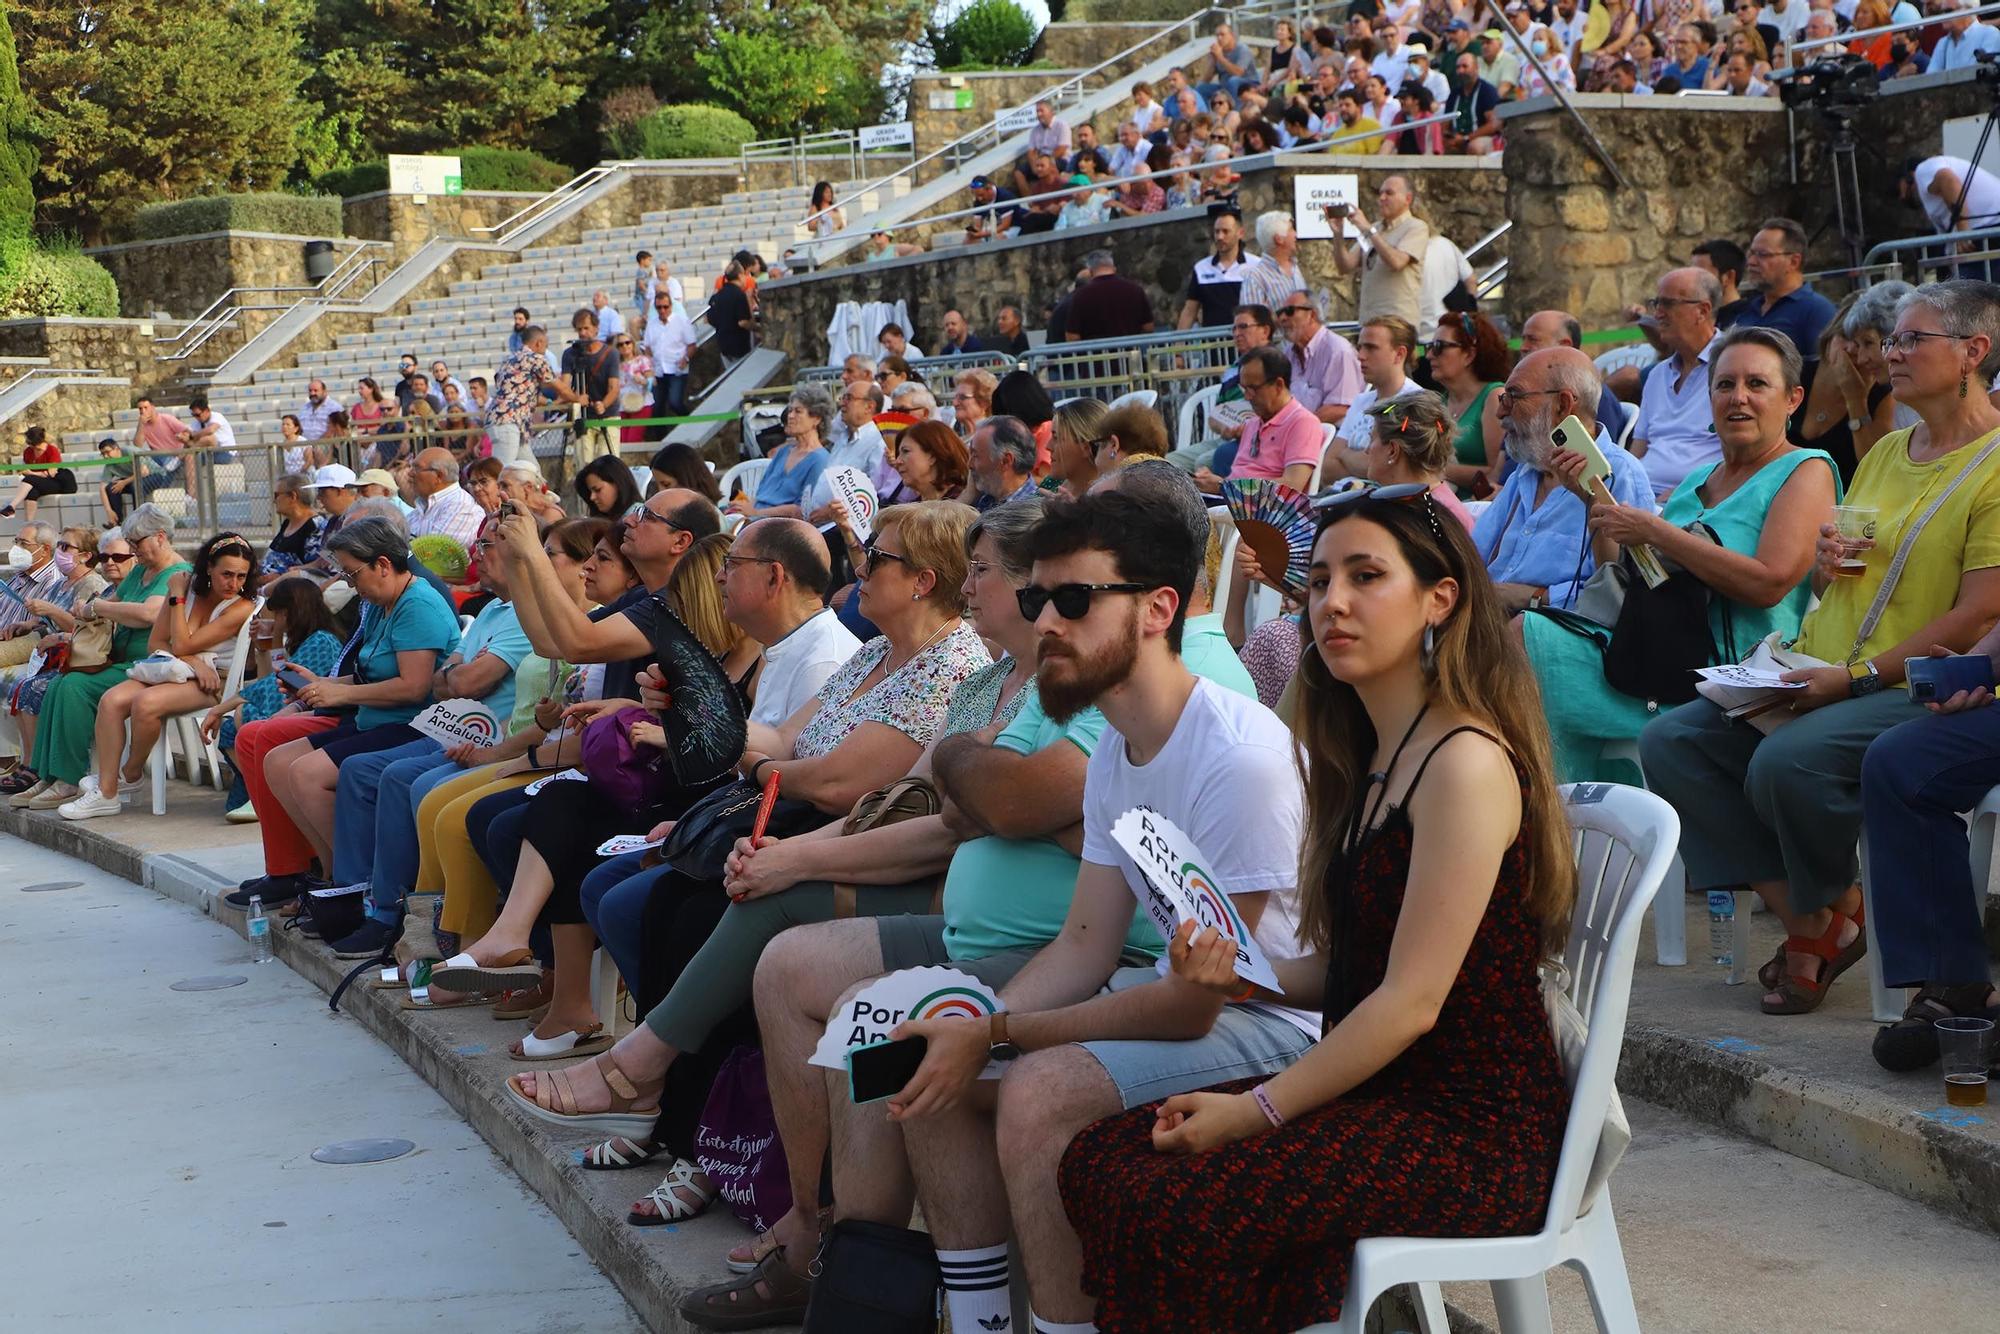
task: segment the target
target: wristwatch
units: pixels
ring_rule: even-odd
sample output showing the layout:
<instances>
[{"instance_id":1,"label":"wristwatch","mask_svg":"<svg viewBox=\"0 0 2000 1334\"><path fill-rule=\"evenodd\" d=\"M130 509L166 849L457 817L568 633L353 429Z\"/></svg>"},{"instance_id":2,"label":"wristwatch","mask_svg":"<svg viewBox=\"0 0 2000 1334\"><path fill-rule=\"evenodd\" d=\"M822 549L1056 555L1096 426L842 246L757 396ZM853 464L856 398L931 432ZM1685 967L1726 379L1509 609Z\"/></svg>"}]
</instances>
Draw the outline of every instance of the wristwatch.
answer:
<instances>
[{"instance_id":1,"label":"wristwatch","mask_svg":"<svg viewBox=\"0 0 2000 1334\"><path fill-rule=\"evenodd\" d=\"M1885 686L1878 669L1871 659L1848 665L1850 696L1857 699L1879 692Z\"/></svg>"},{"instance_id":2,"label":"wristwatch","mask_svg":"<svg viewBox=\"0 0 2000 1334\"><path fill-rule=\"evenodd\" d=\"M998 1011L990 1017L989 1026L990 1058L996 1061L1007 1062L1015 1059L1022 1054L1021 1048L1009 1039L1007 1032L1007 1011Z\"/></svg>"}]
</instances>

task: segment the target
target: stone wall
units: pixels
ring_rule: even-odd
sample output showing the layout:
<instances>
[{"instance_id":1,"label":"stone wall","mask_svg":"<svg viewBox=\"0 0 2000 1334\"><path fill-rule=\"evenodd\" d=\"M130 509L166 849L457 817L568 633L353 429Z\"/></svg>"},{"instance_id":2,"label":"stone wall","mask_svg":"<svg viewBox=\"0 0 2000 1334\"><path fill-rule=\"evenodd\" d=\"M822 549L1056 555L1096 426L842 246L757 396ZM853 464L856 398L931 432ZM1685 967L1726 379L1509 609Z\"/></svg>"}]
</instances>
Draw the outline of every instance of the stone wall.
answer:
<instances>
[{"instance_id":1,"label":"stone wall","mask_svg":"<svg viewBox=\"0 0 2000 1334\"><path fill-rule=\"evenodd\" d=\"M1148 42L1148 38L1162 35L1174 25L1162 22L1112 22L1094 23L1062 22L1045 25L1032 52L1033 59L1061 67L1089 68L1116 53L1138 45L1138 51L1120 61L1114 68L1121 78L1160 55L1159 44ZM1182 29L1178 40L1186 40L1186 31Z\"/></svg>"},{"instance_id":2,"label":"stone wall","mask_svg":"<svg viewBox=\"0 0 2000 1334\"><path fill-rule=\"evenodd\" d=\"M55 317L0 320L0 356L47 357L52 369L84 369L130 378L132 396L164 389L173 379L173 367L157 359L162 346L154 341L179 332L183 324L132 319L100 320ZM49 397L60 397L72 387L65 387Z\"/></svg>"},{"instance_id":3,"label":"stone wall","mask_svg":"<svg viewBox=\"0 0 2000 1334\"><path fill-rule=\"evenodd\" d=\"M430 240L441 236L485 239L473 229L499 223L540 196L532 193L502 192L468 192L458 195L428 195L420 205L416 196L381 191L352 197L343 202L343 223L348 236L391 243L398 263Z\"/></svg>"},{"instance_id":4,"label":"stone wall","mask_svg":"<svg viewBox=\"0 0 2000 1334\"><path fill-rule=\"evenodd\" d=\"M913 78L908 96L909 114L914 128L915 148L920 158L988 124L1001 111L1019 106L1078 71L1071 69L1041 69L948 74L935 71L919 71ZM931 109L932 95L949 93L970 104L958 109ZM918 169L919 182L932 180L952 169L949 163L941 160Z\"/></svg>"},{"instance_id":5,"label":"stone wall","mask_svg":"<svg viewBox=\"0 0 2000 1334\"><path fill-rule=\"evenodd\" d=\"M118 282L122 315L139 319L161 314L179 318L194 318L231 288L309 287L303 247L313 238L255 232L225 231L97 248L86 252L109 268ZM242 294L254 304L289 303L303 293L280 294L267 291ZM336 254L343 257L358 247L356 241L335 239ZM250 312L253 327L274 316L275 312Z\"/></svg>"},{"instance_id":6,"label":"stone wall","mask_svg":"<svg viewBox=\"0 0 2000 1334\"><path fill-rule=\"evenodd\" d=\"M1086 252L1109 247L1119 259L1121 273L1148 288L1158 328L1172 328L1181 307L1189 268L1209 247L1210 224L1201 208L1073 230L945 249L900 260L854 265L759 286L766 345L783 348L797 365L822 365L827 355L826 330L840 301L906 300L918 346L934 346L945 310L958 308L976 329L990 330L1000 305L1020 306L1030 327L1042 327L1045 313L1069 287ZM1495 163L1477 159L1430 159L1414 176L1427 213L1451 236L1467 245L1502 221L1506 189ZM1292 155L1273 168L1248 173L1239 194L1247 224L1267 208L1291 209L1294 177L1301 172L1356 171L1364 197L1371 195L1386 172L1377 159ZM1300 263L1315 287L1328 287L1334 295L1331 319L1352 318L1352 282L1335 277L1327 242L1307 242Z\"/></svg>"},{"instance_id":7,"label":"stone wall","mask_svg":"<svg viewBox=\"0 0 2000 1334\"><path fill-rule=\"evenodd\" d=\"M8 462L18 462L19 433L33 426L43 426L51 440L60 442L71 432L88 431L110 434L114 414L132 407L138 391L123 385L61 385L7 420L4 430L8 437L7 450Z\"/></svg>"}]
</instances>

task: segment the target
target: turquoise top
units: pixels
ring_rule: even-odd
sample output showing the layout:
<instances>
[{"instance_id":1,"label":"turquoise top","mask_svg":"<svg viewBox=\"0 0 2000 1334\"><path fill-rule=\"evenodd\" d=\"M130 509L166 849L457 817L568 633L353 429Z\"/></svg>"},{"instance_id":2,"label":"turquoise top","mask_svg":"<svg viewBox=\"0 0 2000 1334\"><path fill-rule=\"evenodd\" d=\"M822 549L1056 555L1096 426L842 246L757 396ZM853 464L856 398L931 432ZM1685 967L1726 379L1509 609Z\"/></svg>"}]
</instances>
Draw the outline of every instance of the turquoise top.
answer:
<instances>
[{"instance_id":1,"label":"turquoise top","mask_svg":"<svg viewBox=\"0 0 2000 1334\"><path fill-rule=\"evenodd\" d=\"M1820 449L1800 449L1766 465L1713 508L1706 506L1698 493L1721 460L1696 468L1674 489L1663 506L1662 517L1674 526L1683 528L1698 521L1707 525L1726 549L1745 556L1755 555L1774 496L1797 468L1808 460L1819 459L1834 475L1837 498L1841 487L1831 456ZM1801 583L1771 608L1754 607L1727 601L1734 641L1740 658L1772 631L1780 631L1787 640L1795 636L1812 595L1810 570ZM1719 649L1726 651L1722 621L1725 600L1717 598L1711 602L1711 629Z\"/></svg>"},{"instance_id":2,"label":"turquoise top","mask_svg":"<svg viewBox=\"0 0 2000 1334\"><path fill-rule=\"evenodd\" d=\"M354 659L355 682L370 684L392 680L399 675L397 654L404 651L430 650L440 662L460 645L458 619L449 601L427 581L415 575L393 605L365 618L362 643ZM364 730L389 723L406 723L429 704L428 696L414 703L394 706L361 705L355 719L357 728Z\"/></svg>"}]
</instances>

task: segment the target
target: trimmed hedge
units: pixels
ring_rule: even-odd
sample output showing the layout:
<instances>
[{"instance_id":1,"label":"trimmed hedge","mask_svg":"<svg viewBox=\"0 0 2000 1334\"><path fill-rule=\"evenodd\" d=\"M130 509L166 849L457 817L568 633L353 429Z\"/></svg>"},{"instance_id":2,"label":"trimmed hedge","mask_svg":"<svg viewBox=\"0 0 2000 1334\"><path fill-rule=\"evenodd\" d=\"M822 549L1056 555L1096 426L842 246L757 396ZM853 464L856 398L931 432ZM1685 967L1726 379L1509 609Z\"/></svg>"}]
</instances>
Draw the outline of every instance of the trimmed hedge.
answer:
<instances>
[{"instance_id":1,"label":"trimmed hedge","mask_svg":"<svg viewBox=\"0 0 2000 1334\"><path fill-rule=\"evenodd\" d=\"M33 249L21 257L10 279L12 289L0 297L0 317L65 316L96 318L115 318L120 314L118 288L112 273L98 261L72 251L51 253Z\"/></svg>"},{"instance_id":2,"label":"trimmed hedge","mask_svg":"<svg viewBox=\"0 0 2000 1334\"><path fill-rule=\"evenodd\" d=\"M344 235L340 199L332 195L306 196L277 192L262 192L208 196L146 205L138 210L132 223L135 239L160 239L229 230L254 231L313 237L339 237Z\"/></svg>"},{"instance_id":3,"label":"trimmed hedge","mask_svg":"<svg viewBox=\"0 0 2000 1334\"><path fill-rule=\"evenodd\" d=\"M442 155L460 157L462 182L464 190L546 193L568 182L576 173L566 166L526 150L475 147L439 150ZM314 181L315 188L343 199L388 189L388 171L386 161L359 164L326 172Z\"/></svg>"},{"instance_id":4,"label":"trimmed hedge","mask_svg":"<svg viewBox=\"0 0 2000 1334\"><path fill-rule=\"evenodd\" d=\"M743 144L759 138L751 122L730 109L699 104L665 105L631 124L615 128L609 137L612 150L623 159L652 159L736 157Z\"/></svg>"}]
</instances>

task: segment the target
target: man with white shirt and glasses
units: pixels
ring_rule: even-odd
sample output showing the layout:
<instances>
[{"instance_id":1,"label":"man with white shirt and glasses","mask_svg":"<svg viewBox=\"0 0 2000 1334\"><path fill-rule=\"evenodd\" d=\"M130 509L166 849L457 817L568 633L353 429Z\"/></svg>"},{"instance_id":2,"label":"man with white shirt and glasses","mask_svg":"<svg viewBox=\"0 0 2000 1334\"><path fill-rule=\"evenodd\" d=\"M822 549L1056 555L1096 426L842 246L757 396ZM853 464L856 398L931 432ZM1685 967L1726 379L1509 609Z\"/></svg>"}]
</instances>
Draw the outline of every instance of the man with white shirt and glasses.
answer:
<instances>
[{"instance_id":1,"label":"man with white shirt and glasses","mask_svg":"<svg viewBox=\"0 0 2000 1334\"><path fill-rule=\"evenodd\" d=\"M1667 353L1645 376L1639 415L1629 447L1632 454L1643 459L1656 496L1664 499L1693 470L1720 457L1721 447L1715 435L1708 386L1708 355L1717 335L1715 312L1721 302L1720 282L1704 269L1686 268L1671 270L1659 279L1658 294L1646 304L1658 324L1658 337Z\"/></svg>"},{"instance_id":2,"label":"man with white shirt and glasses","mask_svg":"<svg viewBox=\"0 0 2000 1334\"><path fill-rule=\"evenodd\" d=\"M678 310L674 296L665 288L655 290L642 341L654 369L655 381L653 400L655 416L681 416L687 412L686 389L689 365L699 338L690 320ZM662 439L670 428L663 426L647 427L647 440Z\"/></svg>"}]
</instances>

